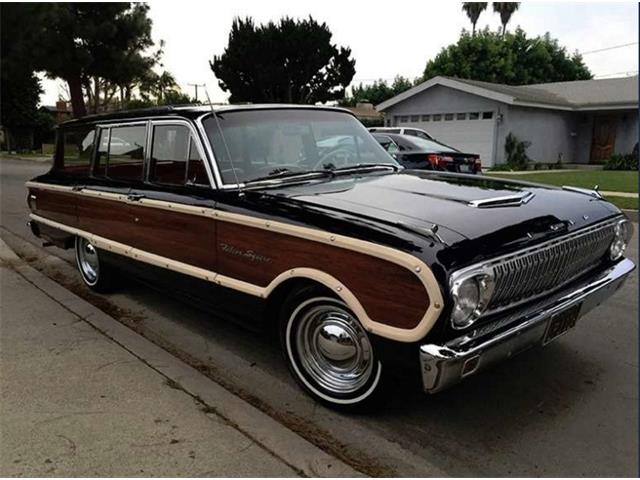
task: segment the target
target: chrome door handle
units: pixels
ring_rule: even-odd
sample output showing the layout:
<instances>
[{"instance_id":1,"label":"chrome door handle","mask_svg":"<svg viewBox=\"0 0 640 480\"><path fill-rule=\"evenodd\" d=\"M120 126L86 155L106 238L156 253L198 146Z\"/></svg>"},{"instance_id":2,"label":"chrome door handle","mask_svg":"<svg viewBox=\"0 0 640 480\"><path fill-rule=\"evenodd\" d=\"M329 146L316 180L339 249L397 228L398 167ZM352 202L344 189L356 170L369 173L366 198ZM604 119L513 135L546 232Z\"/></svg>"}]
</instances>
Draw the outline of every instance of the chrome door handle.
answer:
<instances>
[{"instance_id":1,"label":"chrome door handle","mask_svg":"<svg viewBox=\"0 0 640 480\"><path fill-rule=\"evenodd\" d=\"M146 197L142 194L129 194L128 196L127 194L127 199L131 201L138 201Z\"/></svg>"}]
</instances>

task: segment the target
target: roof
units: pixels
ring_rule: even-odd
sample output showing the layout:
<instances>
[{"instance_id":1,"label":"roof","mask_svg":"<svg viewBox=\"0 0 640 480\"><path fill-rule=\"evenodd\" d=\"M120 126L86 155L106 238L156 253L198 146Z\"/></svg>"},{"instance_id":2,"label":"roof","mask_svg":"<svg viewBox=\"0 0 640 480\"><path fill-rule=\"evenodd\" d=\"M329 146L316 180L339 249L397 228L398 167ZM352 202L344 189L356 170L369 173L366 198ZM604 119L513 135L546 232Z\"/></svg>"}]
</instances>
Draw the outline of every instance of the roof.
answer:
<instances>
[{"instance_id":1,"label":"roof","mask_svg":"<svg viewBox=\"0 0 640 480\"><path fill-rule=\"evenodd\" d=\"M178 117L196 118L213 110L217 113L233 111L250 110L285 109L303 109L326 110L338 111L351 114L348 110L339 107L289 104L247 104L235 105L231 104L217 105L179 105L175 106L171 105L139 109L126 110L89 115L61 123L62 126L89 123L111 122L115 120L129 120L138 118L143 119L161 117Z\"/></svg>"},{"instance_id":2,"label":"roof","mask_svg":"<svg viewBox=\"0 0 640 480\"><path fill-rule=\"evenodd\" d=\"M512 105L516 105L550 109L583 111L588 110L628 108L636 109L638 105L638 76L609 79L546 83L520 86L516 86L472 80L438 76L420 84L380 104L376 108L382 111L434 86L439 85L444 86Z\"/></svg>"}]
</instances>

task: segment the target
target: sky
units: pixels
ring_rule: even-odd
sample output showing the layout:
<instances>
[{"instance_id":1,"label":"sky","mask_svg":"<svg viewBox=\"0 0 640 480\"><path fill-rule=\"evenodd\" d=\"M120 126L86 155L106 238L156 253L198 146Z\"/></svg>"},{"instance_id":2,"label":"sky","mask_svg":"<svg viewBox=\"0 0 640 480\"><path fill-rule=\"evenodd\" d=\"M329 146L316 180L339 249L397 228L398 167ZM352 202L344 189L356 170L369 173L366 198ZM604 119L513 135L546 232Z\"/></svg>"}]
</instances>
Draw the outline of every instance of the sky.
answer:
<instances>
[{"instance_id":1,"label":"sky","mask_svg":"<svg viewBox=\"0 0 640 480\"><path fill-rule=\"evenodd\" d=\"M338 45L351 47L356 63L356 73L352 84L369 83L378 78L391 80L396 74L414 79L422 74L427 61L432 58L444 47L456 42L462 29L472 28L459 2L416 0L374 2L358 0L293 0L173 1L149 1L153 28L152 34L155 41L165 40L164 68L174 75L182 89L193 96L194 88L188 84L205 84L213 102L225 102L229 95L220 89L208 63L215 54L221 54L226 46L233 17L251 16L258 24L286 16L304 18L310 15L319 22L326 22L333 33L332 41ZM523 2L508 26L511 31L520 25L531 37L548 32L570 51L585 52L584 61L596 77L623 76L638 72L638 3L595 3ZM40 100L44 104L54 104L60 94L65 95L62 82L43 79L45 92ZM499 15L492 12L490 4L479 20L477 28L489 27L496 30L500 25ZM586 53L634 42L634 45L598 52Z\"/></svg>"}]
</instances>

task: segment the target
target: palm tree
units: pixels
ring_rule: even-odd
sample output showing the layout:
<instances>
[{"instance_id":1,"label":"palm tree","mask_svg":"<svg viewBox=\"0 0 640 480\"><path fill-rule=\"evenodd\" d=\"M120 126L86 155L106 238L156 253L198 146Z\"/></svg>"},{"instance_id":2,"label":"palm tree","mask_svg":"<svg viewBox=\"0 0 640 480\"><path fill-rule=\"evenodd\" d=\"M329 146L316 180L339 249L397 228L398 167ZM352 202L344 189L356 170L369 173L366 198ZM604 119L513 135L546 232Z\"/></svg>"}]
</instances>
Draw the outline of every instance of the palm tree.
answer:
<instances>
[{"instance_id":1,"label":"palm tree","mask_svg":"<svg viewBox=\"0 0 640 480\"><path fill-rule=\"evenodd\" d=\"M475 35L476 25L480 15L488 6L488 2L463 2L462 10L466 13L473 26L472 30L472 34Z\"/></svg>"},{"instance_id":2,"label":"palm tree","mask_svg":"<svg viewBox=\"0 0 640 480\"><path fill-rule=\"evenodd\" d=\"M502 37L504 37L506 31L506 27L512 16L514 12L518 10L520 2L493 2L493 11L500 14L501 21L502 25Z\"/></svg>"}]
</instances>

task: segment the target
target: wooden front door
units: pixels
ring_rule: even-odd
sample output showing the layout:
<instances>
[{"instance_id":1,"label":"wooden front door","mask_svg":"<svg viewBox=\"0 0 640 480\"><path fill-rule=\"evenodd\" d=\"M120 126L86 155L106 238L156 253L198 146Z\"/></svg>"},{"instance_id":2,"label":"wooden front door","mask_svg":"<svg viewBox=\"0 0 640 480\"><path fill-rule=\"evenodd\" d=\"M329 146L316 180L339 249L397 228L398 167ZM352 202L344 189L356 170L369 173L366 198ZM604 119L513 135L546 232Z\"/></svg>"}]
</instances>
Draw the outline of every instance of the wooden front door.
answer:
<instances>
[{"instance_id":1,"label":"wooden front door","mask_svg":"<svg viewBox=\"0 0 640 480\"><path fill-rule=\"evenodd\" d=\"M590 163L601 163L609 159L614 152L616 133L616 128L617 118L613 115L598 115L594 117L594 122L590 160Z\"/></svg>"}]
</instances>

